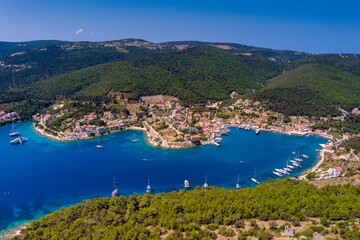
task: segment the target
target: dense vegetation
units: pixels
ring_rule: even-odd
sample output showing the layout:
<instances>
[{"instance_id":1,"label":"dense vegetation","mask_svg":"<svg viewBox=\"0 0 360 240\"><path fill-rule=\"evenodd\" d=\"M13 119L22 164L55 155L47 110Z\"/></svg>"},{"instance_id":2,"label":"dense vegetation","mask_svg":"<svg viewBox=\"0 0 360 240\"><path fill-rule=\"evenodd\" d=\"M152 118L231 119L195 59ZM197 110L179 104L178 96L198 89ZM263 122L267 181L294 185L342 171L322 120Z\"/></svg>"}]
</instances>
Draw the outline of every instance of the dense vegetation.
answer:
<instances>
[{"instance_id":1,"label":"dense vegetation","mask_svg":"<svg viewBox=\"0 0 360 240\"><path fill-rule=\"evenodd\" d=\"M356 153L359 153L360 151L360 137L355 137L357 138L352 138L343 143L341 146L346 148L349 149L354 149Z\"/></svg>"},{"instance_id":2,"label":"dense vegetation","mask_svg":"<svg viewBox=\"0 0 360 240\"><path fill-rule=\"evenodd\" d=\"M261 101L267 101L270 109L290 115L305 115L324 116L328 115L332 116L341 114L337 109L340 106L348 110L360 105L360 77L351 73L328 65L318 64L307 64L269 80L265 88L260 91L256 92L252 95L253 99Z\"/></svg>"},{"instance_id":3,"label":"dense vegetation","mask_svg":"<svg viewBox=\"0 0 360 240\"><path fill-rule=\"evenodd\" d=\"M48 100L62 97L89 100L107 95L110 91L130 93L130 99L138 99L140 95L168 94L180 97L184 101L190 103L222 100L228 98L231 91L236 91L243 94L248 92L252 89L259 89L262 82L268 77L282 72L274 63L259 56L253 57L238 56L216 48L207 46L200 46L176 53L154 57L142 60L110 63L87 68L59 76L49 80L42 81L20 90L13 90L11 96L23 96ZM264 68L274 69L264 72Z\"/></svg>"},{"instance_id":4,"label":"dense vegetation","mask_svg":"<svg viewBox=\"0 0 360 240\"><path fill-rule=\"evenodd\" d=\"M105 101L109 92L122 92L130 99L138 99L140 95L169 94L179 97L185 104L200 103L229 99L229 92L234 91L244 94L254 91L249 98L266 102L269 109L291 115L335 116L340 114L338 107L348 110L360 105L360 57L355 54L322 54L318 55L299 52L267 49L231 43L215 43L191 41L185 41L161 43L152 43L137 39L127 39L110 42L42 42L20 43L18 47L27 47L23 54L11 56L12 51L21 49L16 48L12 50L8 46L16 46L12 43L0 43L0 52L10 52L0 56L0 60L10 67L0 67L0 103L19 102L30 99L48 101L67 98L71 99ZM23 63L25 67L22 71L18 69ZM263 87L262 91L255 91ZM283 70L288 71L282 74Z\"/></svg>"},{"instance_id":5,"label":"dense vegetation","mask_svg":"<svg viewBox=\"0 0 360 240\"><path fill-rule=\"evenodd\" d=\"M332 132L348 133L355 134L359 134L360 132L360 115L358 115L350 114L343 119L345 120L336 119L332 119L328 121L324 122L320 124L316 124L311 127L314 129L332 129Z\"/></svg>"},{"instance_id":6,"label":"dense vegetation","mask_svg":"<svg viewBox=\"0 0 360 240\"><path fill-rule=\"evenodd\" d=\"M24 239L126 239L158 239L160 235L169 230L174 230L168 239L183 239L182 231L186 233L187 239L215 239L215 236L205 229L217 229L219 225L233 225L240 230L243 226L243 219L258 219L266 221L281 219L295 222L304 220L309 217L321 218L323 223L328 225L332 221L355 219L360 217L360 186L346 185L325 186L320 189L304 181L293 181L289 179L285 179L263 184L254 188L247 188L239 190L230 190L213 187L206 189L197 188L191 192L182 190L178 192L162 193L154 195L132 195L128 197L102 198L92 200L87 200L80 204L56 212L33 222L24 232ZM345 239L354 239L360 235L359 229L345 230L340 235ZM251 234L261 236L263 229L258 229ZM201 229L201 225L207 227Z\"/></svg>"},{"instance_id":7,"label":"dense vegetation","mask_svg":"<svg viewBox=\"0 0 360 240\"><path fill-rule=\"evenodd\" d=\"M264 89L260 91L255 92L249 96L255 100L265 102L266 105L270 110L283 113L287 115L296 116L325 116L329 115L332 116L336 116L341 114L336 105L330 100L325 98L318 92L311 89L307 87L278 87L280 88L268 89Z\"/></svg>"},{"instance_id":8,"label":"dense vegetation","mask_svg":"<svg viewBox=\"0 0 360 240\"><path fill-rule=\"evenodd\" d=\"M51 40L38 40L40 41L21 42L0 42L0 55L3 54L13 53L18 52L25 50L34 48L51 46L52 45L61 43L63 41Z\"/></svg>"},{"instance_id":9,"label":"dense vegetation","mask_svg":"<svg viewBox=\"0 0 360 240\"><path fill-rule=\"evenodd\" d=\"M46 47L46 49L36 48L25 51L25 53L21 55L11 56L10 54L2 56L0 60L5 62L6 65L11 65L12 67L0 68L0 74L1 78L0 85L0 90L5 90L11 88L16 88L29 85L30 84L44 79L48 79L55 76L87 67L110 62L147 58L162 53L170 52L166 49L162 50L152 50L144 48L129 46L124 47L122 51L120 51L114 47L106 47L100 46L94 43L85 43L76 43L75 48L71 50L63 50L65 48L73 45L69 44L58 44ZM12 70L18 68L14 66L24 64L31 67L15 72Z\"/></svg>"}]
</instances>

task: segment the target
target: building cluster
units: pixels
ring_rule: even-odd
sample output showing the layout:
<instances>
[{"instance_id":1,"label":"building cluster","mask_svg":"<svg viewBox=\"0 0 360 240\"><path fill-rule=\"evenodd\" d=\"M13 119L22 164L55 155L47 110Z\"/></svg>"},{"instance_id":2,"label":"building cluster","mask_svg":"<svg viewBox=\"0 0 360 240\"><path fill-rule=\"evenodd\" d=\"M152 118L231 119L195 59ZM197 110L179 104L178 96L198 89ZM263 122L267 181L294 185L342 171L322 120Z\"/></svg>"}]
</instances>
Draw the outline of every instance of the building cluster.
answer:
<instances>
[{"instance_id":1,"label":"building cluster","mask_svg":"<svg viewBox=\"0 0 360 240\"><path fill-rule=\"evenodd\" d=\"M18 72L25 69L31 68L31 66L26 64L5 64L5 62L4 61L0 61L0 67L8 68L12 68L13 73L14 72Z\"/></svg>"},{"instance_id":2,"label":"building cluster","mask_svg":"<svg viewBox=\"0 0 360 240\"><path fill-rule=\"evenodd\" d=\"M68 139L85 139L94 136L102 135L108 133L119 131L124 129L131 124L138 122L138 118L133 116L125 117L121 117L115 115L109 111L99 115L93 113L86 115L79 119L67 118L65 122L67 126L67 130L63 132L58 132L59 136ZM54 115L48 114L42 115L37 115L33 117L37 122L41 123L45 126L50 120L54 118L63 116L63 113ZM94 125L92 122L96 120L102 120L104 124L100 126L98 125Z\"/></svg>"},{"instance_id":3,"label":"building cluster","mask_svg":"<svg viewBox=\"0 0 360 240\"><path fill-rule=\"evenodd\" d=\"M19 117L17 113L15 112L5 113L4 111L0 111L0 123L3 122L15 120L20 118Z\"/></svg>"}]
</instances>

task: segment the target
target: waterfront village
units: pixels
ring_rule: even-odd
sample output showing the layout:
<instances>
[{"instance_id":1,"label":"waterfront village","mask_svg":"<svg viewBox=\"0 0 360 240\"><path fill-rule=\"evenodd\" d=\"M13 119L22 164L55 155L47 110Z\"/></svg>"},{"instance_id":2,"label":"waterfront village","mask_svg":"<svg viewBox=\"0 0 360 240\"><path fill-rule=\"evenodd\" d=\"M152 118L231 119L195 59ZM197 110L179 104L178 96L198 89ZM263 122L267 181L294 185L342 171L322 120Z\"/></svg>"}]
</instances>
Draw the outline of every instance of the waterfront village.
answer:
<instances>
[{"instance_id":1,"label":"waterfront village","mask_svg":"<svg viewBox=\"0 0 360 240\"><path fill-rule=\"evenodd\" d=\"M239 99L232 104L224 105L219 102L207 105L187 107L181 106L179 99L171 96L157 95L155 96L142 96L139 101L130 102L125 99L116 98L112 103L95 105L94 103L71 101L60 101L50 107L45 111L33 116L34 129L39 133L45 136L58 141L73 141L92 138L128 129L144 130L147 134L147 140L151 145L167 148L185 148L209 144L220 145L222 141L222 136L230 133L230 127L242 128L249 130L255 130L258 135L262 131L267 131L291 135L318 135L329 139L328 143L321 146L322 148L319 152L321 159L315 167L304 174L302 178L306 176L309 180L318 179L328 179L343 175L356 175L352 169L360 170L360 163L359 154L352 149L349 151L339 146L353 135L345 134L340 136L332 134L331 129L324 130L314 128L315 125L328 120L324 118L300 117L287 117L275 112L265 110L261 103L248 100ZM7 121L20 117L14 112L8 113L0 112L0 119ZM345 110L340 109L343 115L336 118L343 119L348 114ZM355 109L353 113L360 114L359 110ZM232 93L233 98L237 93Z\"/></svg>"}]
</instances>

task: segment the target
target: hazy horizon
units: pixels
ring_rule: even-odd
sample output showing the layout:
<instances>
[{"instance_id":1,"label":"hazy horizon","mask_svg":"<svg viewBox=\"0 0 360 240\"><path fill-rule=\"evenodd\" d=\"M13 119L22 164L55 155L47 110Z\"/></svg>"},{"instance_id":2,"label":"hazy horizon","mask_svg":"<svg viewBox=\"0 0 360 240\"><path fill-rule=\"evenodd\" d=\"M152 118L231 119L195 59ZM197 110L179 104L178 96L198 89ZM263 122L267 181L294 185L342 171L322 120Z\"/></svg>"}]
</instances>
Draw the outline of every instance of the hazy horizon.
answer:
<instances>
[{"instance_id":1,"label":"hazy horizon","mask_svg":"<svg viewBox=\"0 0 360 240\"><path fill-rule=\"evenodd\" d=\"M56 1L36 0L32 1L20 0L2 0L0 4L0 41L20 42L24 41L50 39L66 41L107 41L131 38L136 38L158 43L160 42L192 40L197 41L234 43L267 48L299 51L313 53L359 53L360 29L360 16L357 12L360 7L360 3L353 1L343 4L333 1L314 1L305 0L300 2L274 1L270 2L263 0L249 2L233 1L202 0L194 1L187 0L173 1L155 0L151 1L141 0L125 0L121 1L109 0L100 1L90 0L70 0Z\"/></svg>"}]
</instances>

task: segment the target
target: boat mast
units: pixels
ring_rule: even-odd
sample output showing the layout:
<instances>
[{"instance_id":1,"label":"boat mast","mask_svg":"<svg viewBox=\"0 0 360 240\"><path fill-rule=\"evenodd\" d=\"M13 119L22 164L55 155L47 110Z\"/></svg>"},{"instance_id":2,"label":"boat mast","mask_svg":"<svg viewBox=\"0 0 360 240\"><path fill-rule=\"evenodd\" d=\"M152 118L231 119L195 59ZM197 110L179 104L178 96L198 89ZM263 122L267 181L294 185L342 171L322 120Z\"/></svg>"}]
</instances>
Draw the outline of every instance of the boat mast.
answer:
<instances>
[{"instance_id":1,"label":"boat mast","mask_svg":"<svg viewBox=\"0 0 360 240\"><path fill-rule=\"evenodd\" d=\"M116 178L114 173L113 181L113 185L114 189L117 189Z\"/></svg>"},{"instance_id":2,"label":"boat mast","mask_svg":"<svg viewBox=\"0 0 360 240\"><path fill-rule=\"evenodd\" d=\"M207 188L208 187L207 180L207 173L206 171L205 179L204 188Z\"/></svg>"},{"instance_id":3,"label":"boat mast","mask_svg":"<svg viewBox=\"0 0 360 240\"><path fill-rule=\"evenodd\" d=\"M148 178L148 184L147 188L146 193L151 193L151 189L149 175Z\"/></svg>"}]
</instances>

